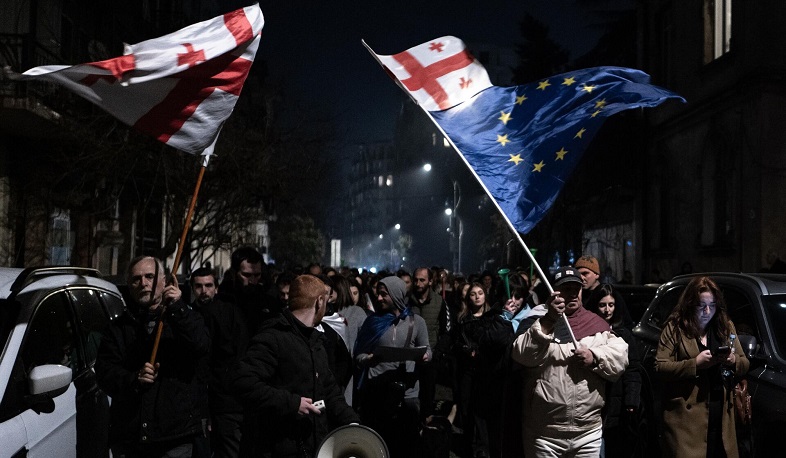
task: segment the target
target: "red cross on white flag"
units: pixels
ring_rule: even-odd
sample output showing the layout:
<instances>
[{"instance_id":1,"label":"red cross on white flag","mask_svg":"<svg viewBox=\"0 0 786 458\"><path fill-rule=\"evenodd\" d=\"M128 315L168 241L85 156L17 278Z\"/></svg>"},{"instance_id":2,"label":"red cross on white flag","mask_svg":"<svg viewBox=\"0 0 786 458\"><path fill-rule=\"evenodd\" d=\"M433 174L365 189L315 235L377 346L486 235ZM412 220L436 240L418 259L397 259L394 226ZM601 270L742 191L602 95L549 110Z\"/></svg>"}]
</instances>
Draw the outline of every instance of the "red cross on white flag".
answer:
<instances>
[{"instance_id":1,"label":"red cross on white flag","mask_svg":"<svg viewBox=\"0 0 786 458\"><path fill-rule=\"evenodd\" d=\"M445 36L419 45L394 55L379 55L371 51L380 62L423 109L430 111L444 110L459 104L492 85L485 69L467 50L462 40L452 36Z\"/></svg>"},{"instance_id":2,"label":"red cross on white flag","mask_svg":"<svg viewBox=\"0 0 786 458\"><path fill-rule=\"evenodd\" d=\"M232 112L254 59L258 46L264 21L259 5L255 4L200 23L194 24L165 36L126 46L123 56L103 61L70 66L45 66L33 68L21 74L9 74L13 80L47 80L61 84L99 106L123 122L180 150L194 154L210 155L222 125Z\"/></svg>"}]
</instances>

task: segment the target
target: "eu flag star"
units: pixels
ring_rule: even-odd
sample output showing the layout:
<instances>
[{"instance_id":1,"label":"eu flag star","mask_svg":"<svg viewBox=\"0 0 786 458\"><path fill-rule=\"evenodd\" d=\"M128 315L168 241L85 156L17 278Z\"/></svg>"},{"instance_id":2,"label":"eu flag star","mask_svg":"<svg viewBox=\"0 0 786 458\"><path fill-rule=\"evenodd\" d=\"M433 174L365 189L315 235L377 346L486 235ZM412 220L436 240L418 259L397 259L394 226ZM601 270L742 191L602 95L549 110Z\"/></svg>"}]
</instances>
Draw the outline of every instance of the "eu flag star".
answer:
<instances>
[{"instance_id":1,"label":"eu flag star","mask_svg":"<svg viewBox=\"0 0 786 458\"><path fill-rule=\"evenodd\" d=\"M512 118L510 115L510 113L506 113L503 111L498 119L505 125L507 125L507 124Z\"/></svg>"},{"instance_id":2,"label":"eu flag star","mask_svg":"<svg viewBox=\"0 0 786 458\"><path fill-rule=\"evenodd\" d=\"M594 118L601 113L601 110L596 110L596 111L592 113L591 117Z\"/></svg>"},{"instance_id":3,"label":"eu flag star","mask_svg":"<svg viewBox=\"0 0 786 458\"><path fill-rule=\"evenodd\" d=\"M602 99L595 102L595 107L599 109L605 107L607 103L605 99Z\"/></svg>"},{"instance_id":4,"label":"eu flag star","mask_svg":"<svg viewBox=\"0 0 786 458\"><path fill-rule=\"evenodd\" d=\"M517 155L510 155L510 160L509 158L508 162L513 162L515 166L516 165L523 161L520 154L515 154Z\"/></svg>"},{"instance_id":5,"label":"eu flag star","mask_svg":"<svg viewBox=\"0 0 786 458\"><path fill-rule=\"evenodd\" d=\"M545 90L548 86L552 85L547 81L549 80L545 80L538 83L537 89L540 90Z\"/></svg>"},{"instance_id":6,"label":"eu flag star","mask_svg":"<svg viewBox=\"0 0 786 458\"><path fill-rule=\"evenodd\" d=\"M512 140L510 140L508 138L508 134L501 135L497 134L497 142L504 146Z\"/></svg>"},{"instance_id":7,"label":"eu flag star","mask_svg":"<svg viewBox=\"0 0 786 458\"><path fill-rule=\"evenodd\" d=\"M576 134L574 137L575 138L582 138L583 134L587 131L586 130L585 128L581 128Z\"/></svg>"},{"instance_id":8,"label":"eu flag star","mask_svg":"<svg viewBox=\"0 0 786 458\"><path fill-rule=\"evenodd\" d=\"M586 84L580 89L588 93L592 93L592 91L597 87L593 85L586 85Z\"/></svg>"},{"instance_id":9,"label":"eu flag star","mask_svg":"<svg viewBox=\"0 0 786 458\"><path fill-rule=\"evenodd\" d=\"M558 151L556 153L556 159L554 160L564 160L564 156L569 152L563 148L565 147L563 147Z\"/></svg>"},{"instance_id":10,"label":"eu flag star","mask_svg":"<svg viewBox=\"0 0 786 458\"><path fill-rule=\"evenodd\" d=\"M544 165L545 165L543 161L539 161L541 162L534 164L533 172L541 172Z\"/></svg>"},{"instance_id":11,"label":"eu flag star","mask_svg":"<svg viewBox=\"0 0 786 458\"><path fill-rule=\"evenodd\" d=\"M526 95L522 95L524 94L521 95L516 97L516 102L514 102L518 105L522 105L525 100L527 100L527 99Z\"/></svg>"},{"instance_id":12,"label":"eu flag star","mask_svg":"<svg viewBox=\"0 0 786 458\"><path fill-rule=\"evenodd\" d=\"M564 78L562 85L570 86L576 82L575 79L575 77L566 77L568 78Z\"/></svg>"}]
</instances>

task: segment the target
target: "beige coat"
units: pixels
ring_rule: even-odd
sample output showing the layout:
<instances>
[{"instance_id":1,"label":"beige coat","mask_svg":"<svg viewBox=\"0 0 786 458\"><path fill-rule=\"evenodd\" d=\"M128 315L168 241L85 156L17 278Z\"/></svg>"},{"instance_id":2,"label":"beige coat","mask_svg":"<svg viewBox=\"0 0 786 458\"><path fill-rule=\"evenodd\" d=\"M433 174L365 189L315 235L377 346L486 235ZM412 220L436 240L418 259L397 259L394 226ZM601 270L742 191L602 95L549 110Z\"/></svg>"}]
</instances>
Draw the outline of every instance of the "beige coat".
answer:
<instances>
[{"instance_id":1,"label":"beige coat","mask_svg":"<svg viewBox=\"0 0 786 458\"><path fill-rule=\"evenodd\" d=\"M710 378L703 372L696 372L696 358L699 353L697 340L683 336L677 342L673 323L669 323L662 331L656 357L656 369L663 383L663 398L662 402L664 431L663 438L664 456L692 458L706 457L707 444L706 439L709 420L709 411L707 394L710 388ZM728 458L738 458L735 428L734 407L728 405L728 397L724 390L722 428L723 444ZM734 351L736 358L735 371L736 375L744 375L750 366L738 340L735 343ZM734 326L730 322L730 333L736 333ZM676 354L672 351L676 348Z\"/></svg>"},{"instance_id":2,"label":"beige coat","mask_svg":"<svg viewBox=\"0 0 786 458\"><path fill-rule=\"evenodd\" d=\"M616 381L628 365L628 345L623 339L608 331L585 337L578 342L591 350L598 364L593 368L588 368L572 359L574 345L568 340L555 338L563 328L563 320L558 320L553 334L543 334L539 319L527 332L518 337L514 343L511 356L513 360L525 366L523 410L525 437L529 428L531 435L550 437L549 432L562 433L580 433L602 427L601 410L604 404L607 381Z\"/></svg>"}]
</instances>

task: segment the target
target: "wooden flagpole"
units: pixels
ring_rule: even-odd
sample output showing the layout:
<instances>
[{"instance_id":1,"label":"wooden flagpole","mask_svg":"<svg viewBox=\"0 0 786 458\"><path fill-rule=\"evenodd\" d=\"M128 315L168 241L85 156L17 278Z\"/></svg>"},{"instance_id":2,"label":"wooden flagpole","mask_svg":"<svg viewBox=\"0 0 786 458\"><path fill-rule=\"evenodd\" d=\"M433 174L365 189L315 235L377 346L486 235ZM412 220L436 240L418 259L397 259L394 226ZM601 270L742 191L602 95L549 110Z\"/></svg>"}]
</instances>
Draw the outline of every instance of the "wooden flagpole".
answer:
<instances>
[{"instance_id":1,"label":"wooden flagpole","mask_svg":"<svg viewBox=\"0 0 786 458\"><path fill-rule=\"evenodd\" d=\"M193 192L181 235L171 273L174 285L178 285L176 275L180 262L187 236L191 223L198 195L207 165L205 160L200 169L195 188ZM150 363L155 365L157 353L163 328L163 317L166 310L166 303L162 304L163 308L157 324L156 335L150 359Z\"/></svg>"}]
</instances>

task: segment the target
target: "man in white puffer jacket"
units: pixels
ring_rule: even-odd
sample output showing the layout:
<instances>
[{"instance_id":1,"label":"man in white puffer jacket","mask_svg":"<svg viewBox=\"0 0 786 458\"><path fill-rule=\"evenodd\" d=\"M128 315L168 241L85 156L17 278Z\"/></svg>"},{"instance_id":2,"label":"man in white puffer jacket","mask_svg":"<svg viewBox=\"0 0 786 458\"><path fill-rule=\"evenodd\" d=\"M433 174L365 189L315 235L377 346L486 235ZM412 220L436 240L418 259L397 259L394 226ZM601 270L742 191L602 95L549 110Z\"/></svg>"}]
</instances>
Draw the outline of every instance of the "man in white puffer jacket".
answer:
<instances>
[{"instance_id":1,"label":"man in white puffer jacket","mask_svg":"<svg viewBox=\"0 0 786 458\"><path fill-rule=\"evenodd\" d=\"M547 301L548 312L536 321L528 331L517 338L513 345L512 358L525 367L525 376L523 410L523 431L525 455L529 457L557 457L562 456L599 457L602 439L602 423L601 410L604 404L607 381L614 381L622 375L628 364L627 343L612 332L608 324L597 315L583 308L581 300L582 282L577 270L571 267L562 267L555 275L554 292ZM575 348L564 318L563 312L579 345Z\"/></svg>"}]
</instances>

